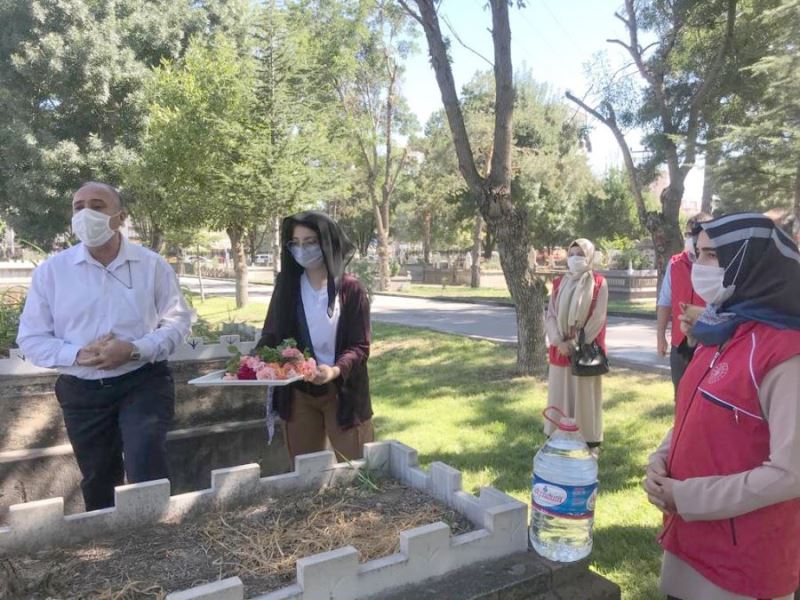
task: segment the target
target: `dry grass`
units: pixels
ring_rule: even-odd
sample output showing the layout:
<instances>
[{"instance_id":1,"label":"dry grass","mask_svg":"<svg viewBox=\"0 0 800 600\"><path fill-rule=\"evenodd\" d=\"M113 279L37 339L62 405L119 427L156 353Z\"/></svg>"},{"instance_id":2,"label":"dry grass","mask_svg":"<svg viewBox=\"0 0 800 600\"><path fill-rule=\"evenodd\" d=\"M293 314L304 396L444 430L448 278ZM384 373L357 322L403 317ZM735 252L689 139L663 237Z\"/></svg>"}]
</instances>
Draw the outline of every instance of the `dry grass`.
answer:
<instances>
[{"instance_id":1,"label":"dry grass","mask_svg":"<svg viewBox=\"0 0 800 600\"><path fill-rule=\"evenodd\" d=\"M248 595L261 594L278 589L294 580L296 559L350 545L359 550L361 562L398 552L399 532L439 521L446 521L454 535L471 530L473 526L459 514L422 493L391 480L377 480L377 491L364 484L326 489L316 494L277 499L226 511L210 513L182 523L160 524L142 532L120 534L94 543L7 560L6 570L0 562L0 598L84 598L94 600L164 599L167 593L237 575L244 581ZM4 596L3 578L8 591Z\"/></svg>"}]
</instances>

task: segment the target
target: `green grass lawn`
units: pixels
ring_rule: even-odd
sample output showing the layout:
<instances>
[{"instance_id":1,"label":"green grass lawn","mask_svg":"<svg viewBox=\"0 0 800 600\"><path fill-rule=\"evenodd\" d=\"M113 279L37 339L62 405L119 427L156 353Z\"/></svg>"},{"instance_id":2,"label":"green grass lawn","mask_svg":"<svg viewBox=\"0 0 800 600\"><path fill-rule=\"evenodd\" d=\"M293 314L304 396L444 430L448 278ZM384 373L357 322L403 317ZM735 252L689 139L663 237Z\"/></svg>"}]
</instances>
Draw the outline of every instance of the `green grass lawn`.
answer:
<instances>
[{"instance_id":1,"label":"green grass lawn","mask_svg":"<svg viewBox=\"0 0 800 600\"><path fill-rule=\"evenodd\" d=\"M374 341L369 365L378 439L396 439L418 449L422 466L439 459L463 471L463 489L476 493L481 486L492 485L529 504L531 460L543 442L541 410L546 406L546 383L531 377L514 377L514 349L460 337L374 322ZM654 599L661 555L655 541L661 514L648 504L640 486L647 458L672 422L672 385L666 378L617 369L604 380L605 440L600 460L600 495L597 504L592 568L621 586L624 599ZM198 313L213 324L228 321L246 322L261 326L267 305L256 302L237 312L231 299L211 298L204 303L193 301Z\"/></svg>"},{"instance_id":2,"label":"green grass lawn","mask_svg":"<svg viewBox=\"0 0 800 600\"><path fill-rule=\"evenodd\" d=\"M199 316L213 325L218 325L225 322L232 322L247 323L253 325L262 326L266 315L267 303L250 301L247 306L241 309L236 309L234 298L207 297L205 301L201 301L199 295L193 294L186 295Z\"/></svg>"},{"instance_id":3,"label":"green grass lawn","mask_svg":"<svg viewBox=\"0 0 800 600\"><path fill-rule=\"evenodd\" d=\"M476 493L480 486L492 485L529 504L531 460L543 442L541 410L546 406L546 386L540 379L513 376L514 350L489 343L391 325L375 324L370 369L378 439L397 439L417 449L422 466L439 459L463 471L463 489ZM600 460L600 494L597 505L592 568L622 586L622 598L648 600L658 596L656 589L661 554L655 542L661 515L648 504L640 486L647 458L672 422L672 387L665 378L620 370L605 378L605 441Z\"/></svg>"},{"instance_id":4,"label":"green grass lawn","mask_svg":"<svg viewBox=\"0 0 800 600\"><path fill-rule=\"evenodd\" d=\"M444 298L452 300L465 300L474 301L485 300L513 304L510 294L506 288L471 288L467 286L447 286L423 284L412 284L403 292L398 292L405 295L429 298ZM631 302L616 300L609 301L609 311L637 314L644 316L655 314L655 299L644 302Z\"/></svg>"},{"instance_id":5,"label":"green grass lawn","mask_svg":"<svg viewBox=\"0 0 800 600\"><path fill-rule=\"evenodd\" d=\"M398 292L406 295L430 298L467 299L473 300L477 299L486 300L490 300L512 304L510 294L506 288L471 288L467 286L447 286L424 284L412 284L403 292Z\"/></svg>"}]
</instances>

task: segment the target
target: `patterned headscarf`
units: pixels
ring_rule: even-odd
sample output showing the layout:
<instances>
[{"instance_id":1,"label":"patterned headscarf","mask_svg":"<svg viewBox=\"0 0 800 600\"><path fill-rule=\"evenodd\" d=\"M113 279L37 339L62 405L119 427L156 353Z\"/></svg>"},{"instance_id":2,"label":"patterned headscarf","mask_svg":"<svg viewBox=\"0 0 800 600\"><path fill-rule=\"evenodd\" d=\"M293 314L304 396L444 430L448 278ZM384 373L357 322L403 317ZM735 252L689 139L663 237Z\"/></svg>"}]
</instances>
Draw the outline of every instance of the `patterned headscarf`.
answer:
<instances>
[{"instance_id":1,"label":"patterned headscarf","mask_svg":"<svg viewBox=\"0 0 800 600\"><path fill-rule=\"evenodd\" d=\"M739 324L748 321L757 321L783 329L800 329L800 256L797 245L769 218L759 213L737 213L699 224L695 227L695 234L705 231L713 244L721 267L725 269L723 285L735 287L730 297L718 307L709 306L693 329L692 335L705 345L718 345L727 340Z\"/></svg>"}]
</instances>

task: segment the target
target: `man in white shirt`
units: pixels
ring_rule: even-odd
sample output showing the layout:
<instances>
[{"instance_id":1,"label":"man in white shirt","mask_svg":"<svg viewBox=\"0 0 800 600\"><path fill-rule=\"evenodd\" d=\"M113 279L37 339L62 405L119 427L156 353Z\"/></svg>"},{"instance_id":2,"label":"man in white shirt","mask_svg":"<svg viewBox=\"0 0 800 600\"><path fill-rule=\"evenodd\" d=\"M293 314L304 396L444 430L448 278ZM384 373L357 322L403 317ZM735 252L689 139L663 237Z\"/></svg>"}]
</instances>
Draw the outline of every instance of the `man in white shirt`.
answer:
<instances>
[{"instance_id":1,"label":"man in white shirt","mask_svg":"<svg viewBox=\"0 0 800 600\"><path fill-rule=\"evenodd\" d=\"M27 358L38 366L58 369L60 373L54 389L63 413L67 432L83 477L81 486L87 511L114 505L114 487L127 481L131 483L168 477L165 438L174 416L175 386L166 359L190 332L191 314L181 294L175 273L160 255L128 241L118 230L126 217L119 194L112 186L90 181L74 194L72 205L72 230L82 242L50 258L35 269L20 323L17 342Z\"/></svg>"}]
</instances>

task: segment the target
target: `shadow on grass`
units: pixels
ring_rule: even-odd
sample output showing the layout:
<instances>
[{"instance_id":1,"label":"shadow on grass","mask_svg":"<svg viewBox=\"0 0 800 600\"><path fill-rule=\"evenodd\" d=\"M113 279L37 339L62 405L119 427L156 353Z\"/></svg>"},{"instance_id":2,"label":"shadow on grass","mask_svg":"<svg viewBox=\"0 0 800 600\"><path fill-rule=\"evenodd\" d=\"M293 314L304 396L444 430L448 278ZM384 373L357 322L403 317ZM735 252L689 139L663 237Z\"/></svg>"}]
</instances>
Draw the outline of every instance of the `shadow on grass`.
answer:
<instances>
[{"instance_id":1,"label":"shadow on grass","mask_svg":"<svg viewBox=\"0 0 800 600\"><path fill-rule=\"evenodd\" d=\"M593 538L594 542L591 567L603 575L612 579L623 586L626 591L624 598L628 600L651 600L664 597L658 592L658 583L662 551L656 540L661 527L655 526L651 527L638 525L617 525L595 529Z\"/></svg>"}]
</instances>

